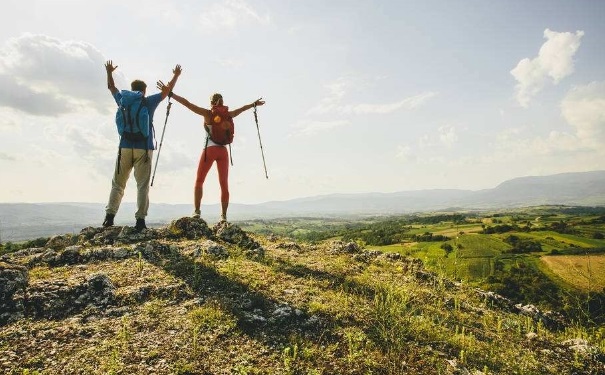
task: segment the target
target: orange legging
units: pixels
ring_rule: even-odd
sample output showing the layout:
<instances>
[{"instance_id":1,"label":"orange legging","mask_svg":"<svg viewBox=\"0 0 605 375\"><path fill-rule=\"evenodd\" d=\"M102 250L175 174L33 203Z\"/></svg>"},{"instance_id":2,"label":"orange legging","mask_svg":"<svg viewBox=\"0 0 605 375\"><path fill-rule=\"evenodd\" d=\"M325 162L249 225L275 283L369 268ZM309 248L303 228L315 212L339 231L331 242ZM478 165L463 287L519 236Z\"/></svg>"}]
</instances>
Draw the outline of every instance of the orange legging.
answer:
<instances>
[{"instance_id":1,"label":"orange legging","mask_svg":"<svg viewBox=\"0 0 605 375\"><path fill-rule=\"evenodd\" d=\"M229 164L228 152L226 147L218 146L209 146L203 151L199 162L195 187L198 188L202 188L207 174L215 160L217 162L218 176L221 192L221 202L229 202L228 176Z\"/></svg>"}]
</instances>

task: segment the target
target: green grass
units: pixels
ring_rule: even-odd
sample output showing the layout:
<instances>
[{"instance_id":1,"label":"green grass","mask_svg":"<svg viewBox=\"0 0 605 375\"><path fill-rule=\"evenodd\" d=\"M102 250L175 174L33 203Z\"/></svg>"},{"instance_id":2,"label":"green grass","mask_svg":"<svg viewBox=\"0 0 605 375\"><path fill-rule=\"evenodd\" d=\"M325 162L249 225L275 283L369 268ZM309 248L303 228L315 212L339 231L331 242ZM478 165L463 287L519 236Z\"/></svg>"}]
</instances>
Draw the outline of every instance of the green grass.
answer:
<instances>
[{"instance_id":1,"label":"green grass","mask_svg":"<svg viewBox=\"0 0 605 375\"><path fill-rule=\"evenodd\" d=\"M172 251L138 269L139 259L89 263L68 268L40 266L31 269L38 284L61 278L79 285L87 274L102 271L113 281L117 296L127 296L150 285L167 288L178 285L183 297L165 293L146 301L119 297L121 315L87 312L86 319L69 317L64 320L20 320L0 330L0 349L17 353L13 362L0 362L0 369L48 369L48 373L131 374L163 373L180 374L203 373L259 374L391 374L444 374L456 372L447 362L455 359L471 373L498 374L536 374L597 373L598 357L563 349L560 342L569 338L584 338L594 347L605 348L605 331L579 326L564 331L550 330L529 318L489 305L469 282L454 286L438 276L427 276L413 259L359 258L352 254L335 253L329 240L312 245L302 242L300 252L281 246L291 240L256 236L267 252L263 259L249 259L235 245L224 243L230 254L228 259L214 259L205 254L193 258L191 248L201 244L197 241L175 241L168 239L149 242L150 246L167 245ZM380 247L365 247L413 255L435 270L465 278L481 278L493 271L496 260L509 265L522 261L535 268L540 255L518 255L505 253L511 246L503 242L504 235L463 234L456 228L458 236L447 241L456 248L447 258L440 242L403 243ZM279 224L285 232L314 231L293 221ZM436 233L431 229L451 230L450 223L418 228ZM297 311L285 316L277 314L284 306ZM530 332L537 333L539 338L530 342L526 335ZM43 355L50 347L54 355Z\"/></svg>"}]
</instances>

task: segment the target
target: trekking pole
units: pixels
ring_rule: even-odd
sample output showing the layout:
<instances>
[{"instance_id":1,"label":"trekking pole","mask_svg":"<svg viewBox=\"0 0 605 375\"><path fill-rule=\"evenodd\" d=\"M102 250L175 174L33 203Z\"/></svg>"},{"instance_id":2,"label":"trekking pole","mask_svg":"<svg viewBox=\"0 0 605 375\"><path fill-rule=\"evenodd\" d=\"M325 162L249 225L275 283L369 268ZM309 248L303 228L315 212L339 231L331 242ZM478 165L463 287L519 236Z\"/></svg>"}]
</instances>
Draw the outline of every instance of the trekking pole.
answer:
<instances>
[{"instance_id":1,"label":"trekking pole","mask_svg":"<svg viewBox=\"0 0 605 375\"><path fill-rule=\"evenodd\" d=\"M256 100L254 103L254 116L256 124L258 135L261 152L262 156L265 174L267 179L268 179L267 169L266 166L264 154L260 133L257 114L257 109ZM259 100L262 99L261 97Z\"/></svg>"},{"instance_id":2,"label":"trekking pole","mask_svg":"<svg viewBox=\"0 0 605 375\"><path fill-rule=\"evenodd\" d=\"M168 118L169 116L170 110L172 103L169 98L168 104L167 105L166 116L164 126L162 132L159 148L158 146L158 152L155 163L154 170L150 185L153 186L154 179L160 154L166 127Z\"/></svg>"}]
</instances>

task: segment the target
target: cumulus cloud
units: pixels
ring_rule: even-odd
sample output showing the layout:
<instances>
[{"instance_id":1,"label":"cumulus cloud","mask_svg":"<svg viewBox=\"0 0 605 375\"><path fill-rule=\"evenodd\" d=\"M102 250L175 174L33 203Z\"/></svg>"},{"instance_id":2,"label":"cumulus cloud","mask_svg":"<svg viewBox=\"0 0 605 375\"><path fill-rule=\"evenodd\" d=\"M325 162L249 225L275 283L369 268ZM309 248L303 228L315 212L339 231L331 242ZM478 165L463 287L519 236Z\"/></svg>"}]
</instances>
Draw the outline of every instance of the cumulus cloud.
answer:
<instances>
[{"instance_id":1,"label":"cumulus cloud","mask_svg":"<svg viewBox=\"0 0 605 375\"><path fill-rule=\"evenodd\" d=\"M246 1L240 0L229 0L218 2L205 9L199 18L199 25L203 31L217 32L220 30L232 30L238 25L251 21L255 23L265 25L270 23L271 19L269 15L261 15L250 5Z\"/></svg>"},{"instance_id":2,"label":"cumulus cloud","mask_svg":"<svg viewBox=\"0 0 605 375\"><path fill-rule=\"evenodd\" d=\"M537 137L527 137L523 128L509 128L497 135L494 145L495 155L505 158L511 155L530 157L538 156L557 157L564 155L575 157L582 155L591 155L594 160L601 158L603 153L603 145L605 141L605 81L577 86L571 89L561 102L561 113L563 117L570 126L569 131L552 131L545 135Z\"/></svg>"},{"instance_id":3,"label":"cumulus cloud","mask_svg":"<svg viewBox=\"0 0 605 375\"><path fill-rule=\"evenodd\" d=\"M46 115L53 116L62 114L70 111L70 106L68 102L64 100L55 92L46 92L32 88L26 84L22 84L12 77L4 74L0 74L0 85L3 89L0 92L0 105L7 107L14 108L35 115Z\"/></svg>"},{"instance_id":4,"label":"cumulus cloud","mask_svg":"<svg viewBox=\"0 0 605 375\"><path fill-rule=\"evenodd\" d=\"M88 43L76 41L65 41L45 35L26 34L8 41L0 49L0 83L3 88L0 98L0 106L10 107L30 114L44 116L55 116L91 107L103 113L107 112L107 93L99 88L104 86L105 75L103 66L104 58L100 51Z\"/></svg>"},{"instance_id":5,"label":"cumulus cloud","mask_svg":"<svg viewBox=\"0 0 605 375\"><path fill-rule=\"evenodd\" d=\"M546 29L544 32L544 37L546 41L541 47L539 51L538 56L532 59L526 57L520 61L515 68L510 71L517 82L516 89L516 98L521 106L527 107L532 98L541 91L549 81L556 84L569 75L574 72L574 64L573 57L577 51L581 43L581 39L584 34L584 31L568 32L557 32Z\"/></svg>"},{"instance_id":6,"label":"cumulus cloud","mask_svg":"<svg viewBox=\"0 0 605 375\"><path fill-rule=\"evenodd\" d=\"M587 85L574 87L566 96L561 103L561 107L562 115L566 120L575 130L578 140L585 145L594 148L602 147L605 141L605 82L593 82Z\"/></svg>"}]
</instances>

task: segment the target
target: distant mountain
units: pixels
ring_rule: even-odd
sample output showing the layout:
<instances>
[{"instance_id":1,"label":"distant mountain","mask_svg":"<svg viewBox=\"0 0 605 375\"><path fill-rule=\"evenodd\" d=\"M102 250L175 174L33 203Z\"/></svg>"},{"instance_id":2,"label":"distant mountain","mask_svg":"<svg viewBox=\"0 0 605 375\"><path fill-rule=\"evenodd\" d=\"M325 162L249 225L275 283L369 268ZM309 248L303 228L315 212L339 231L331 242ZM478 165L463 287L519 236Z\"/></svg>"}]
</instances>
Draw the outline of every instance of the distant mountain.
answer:
<instances>
[{"instance_id":1,"label":"distant mountain","mask_svg":"<svg viewBox=\"0 0 605 375\"><path fill-rule=\"evenodd\" d=\"M423 190L386 193L350 194L334 194L276 202L270 202L259 205L273 212L286 213L291 215L316 214L344 215L349 214L374 214L407 213L421 211L441 210L453 207L464 209L482 209L530 206L552 204L590 206L605 205L605 171L568 173L546 176L534 176L517 178L503 182L495 188L476 191L464 190Z\"/></svg>"},{"instance_id":2,"label":"distant mountain","mask_svg":"<svg viewBox=\"0 0 605 375\"><path fill-rule=\"evenodd\" d=\"M451 208L470 210L523 207L541 205L605 206L605 171L593 171L542 176L521 177L506 181L492 189L474 191L468 190L440 189L396 192L390 193L332 194L281 201L275 201L251 205L232 203L229 210L229 218L234 221L258 218L263 219L293 216L336 216L407 213L440 210ZM65 233L77 233L85 226L100 226L104 216L104 203L49 203L19 204L0 204L0 241L16 241ZM156 204L151 205L147 221L149 225L163 225L180 217L191 215L192 208L190 204ZM123 203L116 218L116 225L134 225L134 203ZM203 212L211 213L203 217L210 222L217 221L220 210L218 205L203 206Z\"/></svg>"}]
</instances>

